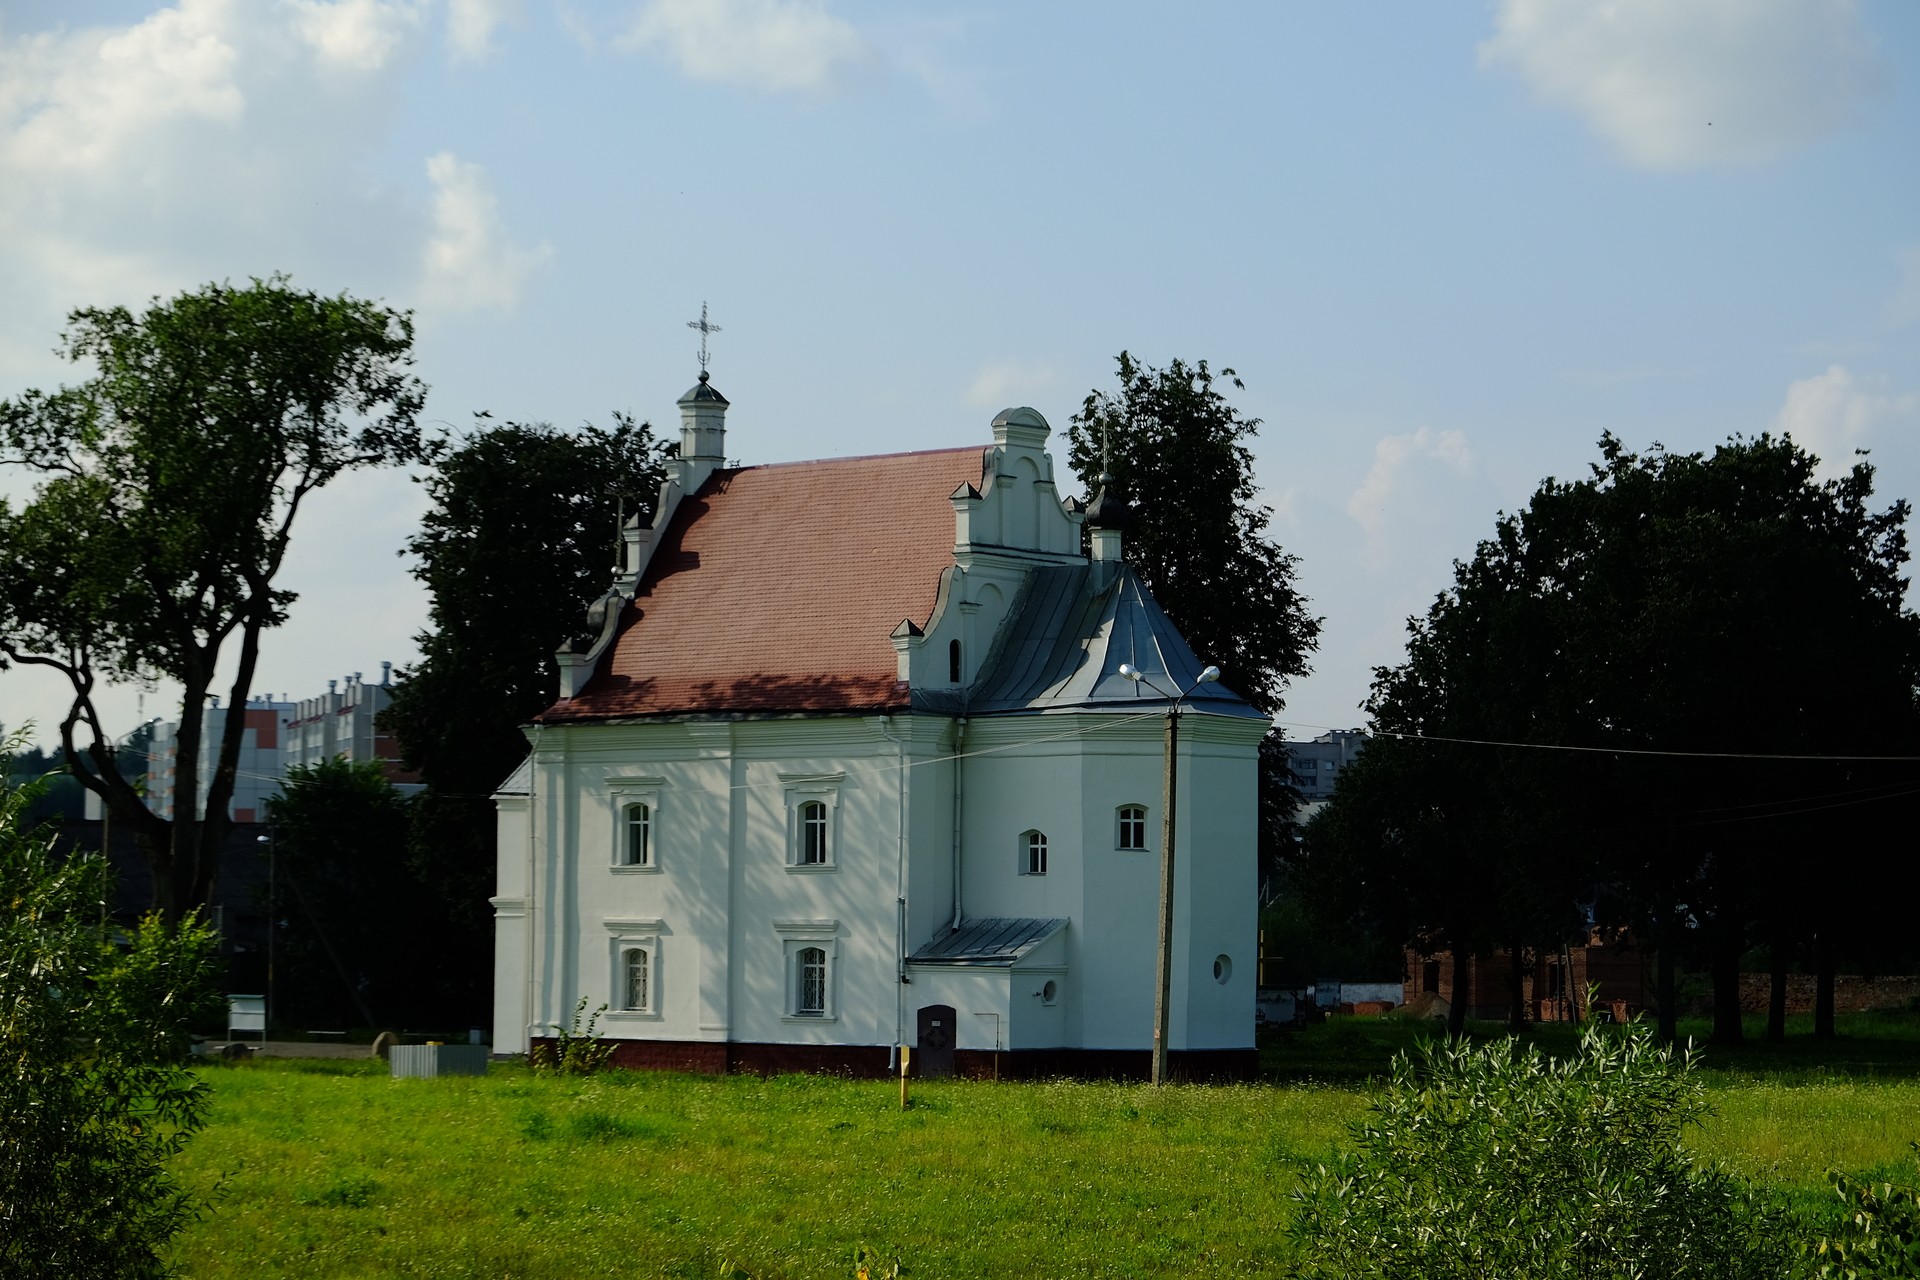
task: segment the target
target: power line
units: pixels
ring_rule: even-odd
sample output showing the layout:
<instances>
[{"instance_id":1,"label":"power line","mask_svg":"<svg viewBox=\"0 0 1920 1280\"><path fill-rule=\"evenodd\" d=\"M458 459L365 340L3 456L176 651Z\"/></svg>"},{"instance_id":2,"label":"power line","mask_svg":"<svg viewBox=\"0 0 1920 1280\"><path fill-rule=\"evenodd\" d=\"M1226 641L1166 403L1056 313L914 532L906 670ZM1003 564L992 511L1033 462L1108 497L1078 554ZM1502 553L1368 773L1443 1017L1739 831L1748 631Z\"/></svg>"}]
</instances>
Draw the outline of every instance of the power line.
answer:
<instances>
[{"instance_id":1,"label":"power line","mask_svg":"<svg viewBox=\"0 0 1920 1280\"><path fill-rule=\"evenodd\" d=\"M1358 730L1369 737L1390 738L1413 742L1424 742L1577 753L1678 758L1764 760L1824 762L1920 762L1920 755L1827 754L1709 751L1543 743L1447 736L1386 729ZM1331 732L1348 732L1297 722L1275 721L1284 726L1321 729Z\"/></svg>"}]
</instances>

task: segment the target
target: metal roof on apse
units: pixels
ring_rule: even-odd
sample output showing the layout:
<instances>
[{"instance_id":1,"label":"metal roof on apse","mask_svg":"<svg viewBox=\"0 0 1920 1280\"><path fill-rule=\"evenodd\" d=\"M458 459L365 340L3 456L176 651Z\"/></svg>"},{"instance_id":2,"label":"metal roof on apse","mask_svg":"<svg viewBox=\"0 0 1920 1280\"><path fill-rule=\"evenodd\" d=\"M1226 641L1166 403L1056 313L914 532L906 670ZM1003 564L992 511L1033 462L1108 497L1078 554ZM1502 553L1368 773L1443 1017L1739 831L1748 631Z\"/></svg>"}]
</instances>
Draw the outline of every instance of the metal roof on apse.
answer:
<instances>
[{"instance_id":1,"label":"metal roof on apse","mask_svg":"<svg viewBox=\"0 0 1920 1280\"><path fill-rule=\"evenodd\" d=\"M1080 709L1146 710L1165 705L1170 699L1147 682L1175 691L1193 687L1185 705L1200 713L1264 719L1264 714L1222 682L1194 685L1203 666L1129 565L1108 563L1040 567L1030 572L987 672L965 698L970 714L1037 712ZM1146 679L1134 683L1117 674L1120 664L1131 663Z\"/></svg>"},{"instance_id":2,"label":"metal roof on apse","mask_svg":"<svg viewBox=\"0 0 1920 1280\"><path fill-rule=\"evenodd\" d=\"M929 942L914 952L910 958L912 963L995 966L1010 966L1067 925L1066 918L995 918L972 921Z\"/></svg>"}]
</instances>

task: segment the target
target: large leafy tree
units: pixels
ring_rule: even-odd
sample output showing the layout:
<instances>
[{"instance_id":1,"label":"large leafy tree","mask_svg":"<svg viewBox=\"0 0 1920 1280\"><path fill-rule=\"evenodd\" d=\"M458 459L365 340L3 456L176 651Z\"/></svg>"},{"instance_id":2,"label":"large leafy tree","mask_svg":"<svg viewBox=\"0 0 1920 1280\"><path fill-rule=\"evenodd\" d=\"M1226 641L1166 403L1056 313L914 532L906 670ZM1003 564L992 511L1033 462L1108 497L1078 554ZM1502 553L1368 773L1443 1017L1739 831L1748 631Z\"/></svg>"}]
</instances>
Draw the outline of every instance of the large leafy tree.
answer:
<instances>
[{"instance_id":1,"label":"large leafy tree","mask_svg":"<svg viewBox=\"0 0 1920 1280\"><path fill-rule=\"evenodd\" d=\"M1271 511L1259 502L1249 443L1261 424L1229 403L1208 363L1174 360L1163 370L1139 362L1124 350L1117 358L1119 388L1090 392L1070 425L1070 464L1092 494L1104 471L1132 508L1125 539L1125 556L1202 660L1220 666L1228 685L1271 715L1282 710L1287 683L1307 672L1321 626L1297 587L1297 561L1268 536ZM1268 866L1283 842L1298 793L1291 786L1284 744L1272 734L1262 748L1261 827L1263 850ZM1231 368L1222 368L1216 377L1238 390L1244 386Z\"/></svg>"},{"instance_id":2,"label":"large leafy tree","mask_svg":"<svg viewBox=\"0 0 1920 1280\"><path fill-rule=\"evenodd\" d=\"M483 416L480 428L424 477L433 504L407 548L418 561L414 571L430 592L430 628L419 636L422 660L404 673L385 720L428 788L415 802L411 857L440 904L443 953L468 982L449 996L463 1012L481 1016L489 988L495 821L490 795L527 753L522 726L558 697L557 647L585 629L585 610L607 590L616 555L616 525L623 516L649 521L670 451L646 425L617 414L612 426L561 431L544 424L494 423Z\"/></svg>"},{"instance_id":3,"label":"large leafy tree","mask_svg":"<svg viewBox=\"0 0 1920 1280\"><path fill-rule=\"evenodd\" d=\"M1815 459L1788 440L1764 436L1729 441L1711 453L1631 452L1609 435L1588 477L1544 482L1523 511L1504 516L1424 617L1410 620L1407 661L1377 673L1369 708L1379 737L1329 813L1339 819L1308 845L1334 878L1390 875L1392 787L1367 784L1439 760L1460 782L1429 811L1447 838L1428 847L1436 875L1476 888L1484 926L1457 946L1550 942L1578 901L1602 923L1629 927L1659 948L1662 1030L1672 1032L1674 956L1694 950L1712 970L1716 1038L1740 1038L1738 988L1741 957L1754 939L1807 948L1830 989L1837 937L1873 938L1871 907L1846 901L1808 859L1822 845L1848 848L1854 875L1882 870L1911 814L1912 765L1895 759L1920 745L1920 621L1904 607L1907 504L1872 510L1872 468L1861 462L1838 480L1818 481ZM1445 910L1439 894L1414 903L1407 923L1414 938Z\"/></svg>"},{"instance_id":4,"label":"large leafy tree","mask_svg":"<svg viewBox=\"0 0 1920 1280\"><path fill-rule=\"evenodd\" d=\"M242 707L250 695L264 632L283 621L294 596L276 583L297 517L313 491L350 470L417 461L431 451L416 422L425 388L409 371L412 328L409 315L347 296L323 297L276 277L240 288L215 283L136 313L120 307L74 311L59 351L94 372L79 384L0 401L0 459L40 473L32 500L18 510L0 502L0 662L39 665L67 677L73 698L60 727L62 752L72 774L134 832L153 868L160 909L173 921L208 900L236 774L241 735L225 735L210 779L197 776L206 702L217 690ZM103 723L95 698L102 681L175 681L182 688L171 822L162 818L114 765L113 735ZM223 660L232 663L224 691L216 683ZM194 802L205 783L204 821Z\"/></svg>"}]
</instances>

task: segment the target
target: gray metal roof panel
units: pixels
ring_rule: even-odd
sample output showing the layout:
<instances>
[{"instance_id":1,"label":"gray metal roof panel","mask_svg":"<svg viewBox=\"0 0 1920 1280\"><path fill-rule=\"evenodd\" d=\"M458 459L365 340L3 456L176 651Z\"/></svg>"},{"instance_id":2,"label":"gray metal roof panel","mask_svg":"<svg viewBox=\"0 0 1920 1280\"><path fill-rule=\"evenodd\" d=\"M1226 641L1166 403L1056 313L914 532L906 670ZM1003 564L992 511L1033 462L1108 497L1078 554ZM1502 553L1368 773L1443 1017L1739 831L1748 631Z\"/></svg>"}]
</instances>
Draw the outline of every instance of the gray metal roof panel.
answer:
<instances>
[{"instance_id":1,"label":"gray metal roof panel","mask_svg":"<svg viewBox=\"0 0 1920 1280\"><path fill-rule=\"evenodd\" d=\"M961 965L1010 966L1067 925L1067 918L1015 918L989 917L965 922L960 929L947 931L917 949L910 958L911 963Z\"/></svg>"},{"instance_id":2,"label":"gray metal roof panel","mask_svg":"<svg viewBox=\"0 0 1920 1280\"><path fill-rule=\"evenodd\" d=\"M1195 712L1261 719L1264 715L1224 683L1194 685L1204 666L1130 567L1122 563L1035 567L1030 571L985 672L964 700L968 711L977 714L1079 710L1150 710L1170 700L1161 690L1191 689L1185 704ZM1141 670L1144 681L1128 681L1117 673L1122 662Z\"/></svg>"}]
</instances>

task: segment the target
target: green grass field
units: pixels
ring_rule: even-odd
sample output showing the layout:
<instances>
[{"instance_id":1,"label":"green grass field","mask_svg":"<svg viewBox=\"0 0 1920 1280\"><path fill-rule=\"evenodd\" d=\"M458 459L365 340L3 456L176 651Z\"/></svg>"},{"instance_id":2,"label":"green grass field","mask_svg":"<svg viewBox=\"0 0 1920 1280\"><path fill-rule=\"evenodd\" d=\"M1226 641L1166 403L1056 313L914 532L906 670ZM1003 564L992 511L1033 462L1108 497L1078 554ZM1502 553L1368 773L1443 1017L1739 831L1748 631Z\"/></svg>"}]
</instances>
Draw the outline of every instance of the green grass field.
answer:
<instances>
[{"instance_id":1,"label":"green grass field","mask_svg":"<svg viewBox=\"0 0 1920 1280\"><path fill-rule=\"evenodd\" d=\"M498 1067L487 1078L391 1081L378 1061L264 1062L206 1069L215 1092L211 1120L176 1166L181 1176L213 1201L207 1217L178 1241L173 1257L191 1277L464 1277L716 1276L725 1257L759 1277L847 1278L859 1242L905 1258L917 1278L1286 1275L1289 1194L1301 1163L1325 1156L1366 1104L1363 1064L1378 1063L1415 1032L1378 1023L1347 1030L1338 1024L1299 1035L1280 1055L1320 1056L1326 1078L1233 1087L915 1082L913 1108L900 1112L896 1085L815 1077L699 1077L619 1072L579 1080ZM1827 1168L1895 1170L1920 1130L1920 1063L1899 1072L1900 1047L1864 1052L1856 1041L1836 1071L1802 1061L1768 1072L1766 1055L1709 1065L1716 1117L1692 1139L1696 1150L1800 1201L1819 1197Z\"/></svg>"}]
</instances>

